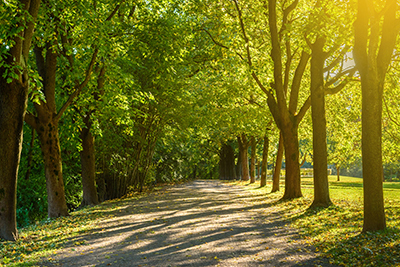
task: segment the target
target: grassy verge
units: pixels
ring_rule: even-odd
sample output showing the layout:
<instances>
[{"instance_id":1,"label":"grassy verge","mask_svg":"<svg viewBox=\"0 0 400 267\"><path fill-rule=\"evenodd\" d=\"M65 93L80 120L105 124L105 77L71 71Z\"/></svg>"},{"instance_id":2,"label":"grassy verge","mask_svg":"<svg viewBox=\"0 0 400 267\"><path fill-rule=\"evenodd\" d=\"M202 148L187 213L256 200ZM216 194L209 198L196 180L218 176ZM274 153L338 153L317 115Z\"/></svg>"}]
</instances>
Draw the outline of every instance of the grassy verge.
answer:
<instances>
[{"instance_id":1,"label":"grassy verge","mask_svg":"<svg viewBox=\"0 0 400 267\"><path fill-rule=\"evenodd\" d=\"M292 221L292 225L299 228L301 236L316 247L323 255L329 258L332 264L344 266L400 266L400 183L384 182L384 191L387 225L387 230L374 233L361 233L363 221L362 179L349 177L341 177L341 181L337 182L335 176L330 176L330 194L334 205L325 209L308 210L313 198L313 187L312 178L302 178L302 190L304 197L289 201L278 201L277 206L288 219ZM245 185L247 189L256 194L264 194L268 198L278 199L282 196L282 192L270 194L270 185L260 189L258 184L250 185L246 182L235 182L239 184Z\"/></svg>"},{"instance_id":2,"label":"grassy verge","mask_svg":"<svg viewBox=\"0 0 400 267\"><path fill-rule=\"evenodd\" d=\"M61 248L70 241L73 237L78 236L89 231L94 228L99 220L113 217L112 212L119 208L117 204L120 200L115 200L107 201L98 206L85 208L71 213L71 216L54 219L48 219L25 228L19 229L20 238L15 242L10 242L6 241L0 242L0 266L35 266L43 259L52 261L53 254L56 254L57 249ZM141 194L133 194L124 199L137 199L148 194L150 192L145 192ZM73 244L73 246L78 246L84 244L84 240ZM157 190L161 188L154 188L151 190Z\"/></svg>"}]
</instances>

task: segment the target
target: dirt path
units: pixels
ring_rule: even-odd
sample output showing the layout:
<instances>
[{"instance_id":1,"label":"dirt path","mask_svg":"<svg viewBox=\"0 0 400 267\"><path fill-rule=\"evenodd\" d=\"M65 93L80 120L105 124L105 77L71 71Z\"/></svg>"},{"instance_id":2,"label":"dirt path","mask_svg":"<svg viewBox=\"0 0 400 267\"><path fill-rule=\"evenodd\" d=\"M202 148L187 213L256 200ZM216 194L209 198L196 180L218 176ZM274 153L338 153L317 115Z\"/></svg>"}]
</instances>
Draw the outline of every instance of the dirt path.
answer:
<instances>
[{"instance_id":1,"label":"dirt path","mask_svg":"<svg viewBox=\"0 0 400 267\"><path fill-rule=\"evenodd\" d=\"M239 187L226 185L218 181L199 180L166 189L137 200L124 200L114 204L113 218L103 220L93 232L74 238L73 242L83 242L80 246L67 246L59 251L52 262L43 262L41 266L206 266L332 266L324 259L319 258L314 249L297 238L296 231L287 226L288 222L282 219L279 213L274 210L273 204L257 196L253 196Z\"/></svg>"}]
</instances>

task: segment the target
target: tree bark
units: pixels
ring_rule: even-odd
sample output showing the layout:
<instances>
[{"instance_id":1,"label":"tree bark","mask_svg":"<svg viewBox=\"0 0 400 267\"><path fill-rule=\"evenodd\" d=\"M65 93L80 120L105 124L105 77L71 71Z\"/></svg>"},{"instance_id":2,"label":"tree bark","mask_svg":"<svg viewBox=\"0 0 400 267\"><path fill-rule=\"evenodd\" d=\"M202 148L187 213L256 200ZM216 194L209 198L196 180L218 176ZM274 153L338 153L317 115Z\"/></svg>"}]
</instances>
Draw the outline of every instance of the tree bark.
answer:
<instances>
[{"instance_id":1,"label":"tree bark","mask_svg":"<svg viewBox=\"0 0 400 267\"><path fill-rule=\"evenodd\" d=\"M240 135L242 136L238 136L238 140L240 152L240 158L242 178L243 181L248 181L249 179L249 175L248 156L248 152L249 142L248 142L245 134Z\"/></svg>"},{"instance_id":2,"label":"tree bark","mask_svg":"<svg viewBox=\"0 0 400 267\"><path fill-rule=\"evenodd\" d=\"M340 166L337 164L335 164L335 165L337 172L337 181L340 181Z\"/></svg>"},{"instance_id":3,"label":"tree bark","mask_svg":"<svg viewBox=\"0 0 400 267\"><path fill-rule=\"evenodd\" d=\"M0 236L2 239L14 241L18 239L18 234L16 226L16 195L18 171L20 159L20 155L22 146L23 120L25 113L27 101L27 85L22 84L15 80L11 84L7 84L0 74L0 164Z\"/></svg>"},{"instance_id":4,"label":"tree bark","mask_svg":"<svg viewBox=\"0 0 400 267\"><path fill-rule=\"evenodd\" d=\"M298 128L291 123L286 125L282 125L282 131L285 153L285 162L286 166L285 179L285 190L284 194L283 199L290 199L297 198L302 196L301 190L299 156Z\"/></svg>"},{"instance_id":5,"label":"tree bark","mask_svg":"<svg viewBox=\"0 0 400 267\"><path fill-rule=\"evenodd\" d=\"M269 143L269 139L267 135L265 135L264 138L263 150L263 154L261 170L262 172L261 171L260 187L262 187L266 186L267 175L268 165L268 153Z\"/></svg>"},{"instance_id":6,"label":"tree bark","mask_svg":"<svg viewBox=\"0 0 400 267\"><path fill-rule=\"evenodd\" d=\"M222 180L235 180L236 178L235 162L234 151L232 147L227 143L223 144L220 152L219 173L219 178Z\"/></svg>"},{"instance_id":7,"label":"tree bark","mask_svg":"<svg viewBox=\"0 0 400 267\"><path fill-rule=\"evenodd\" d=\"M25 180L29 180L31 170L32 166L32 160L34 148L35 138L35 130L32 126L31 129L31 139L28 156L27 163L27 171L25 175Z\"/></svg>"},{"instance_id":8,"label":"tree bark","mask_svg":"<svg viewBox=\"0 0 400 267\"><path fill-rule=\"evenodd\" d=\"M314 199L311 208L316 207L329 207L332 203L329 194L329 188L327 168L327 153L326 130L325 105L324 79L323 74L323 69L325 61L325 54L323 50L326 40L320 37L316 41L312 46L311 71L311 107L313 131L313 162Z\"/></svg>"},{"instance_id":9,"label":"tree bark","mask_svg":"<svg viewBox=\"0 0 400 267\"><path fill-rule=\"evenodd\" d=\"M382 230L386 228L386 223L384 205L382 175L383 177L382 160L382 101L385 78L399 31L399 22L396 18L396 13L400 8L396 0L387 0L380 16L376 15L370 10L375 8L374 3L370 3L365 0L359 0L357 18L354 24L355 34L354 56L356 65L360 73L361 79L362 101L362 154L364 198L364 219L363 232Z\"/></svg>"},{"instance_id":10,"label":"tree bark","mask_svg":"<svg viewBox=\"0 0 400 267\"><path fill-rule=\"evenodd\" d=\"M15 15L25 29L7 40L2 40L6 43L11 43L14 45L8 50L9 55L2 58L7 65L20 67L24 71L14 73L18 78L3 76L9 70L4 67L0 67L0 238L5 240L14 241L18 239L18 232L16 226L16 195L18 171L22 146L23 130L23 123L27 105L28 93L28 70L27 66L34 28L41 0L26 0L24 1L19 1L21 9ZM19 27L20 25L13 25L13 27ZM7 81L10 77L12 81Z\"/></svg>"},{"instance_id":11,"label":"tree bark","mask_svg":"<svg viewBox=\"0 0 400 267\"><path fill-rule=\"evenodd\" d=\"M96 174L95 151L95 139L91 131L92 129L92 121L91 116L94 110L87 106L88 110L83 118L86 127L82 129L80 133L80 137L82 144L82 150L80 154L82 173L81 171L82 181L83 198L80 206L96 205L100 203L96 187ZM95 101L100 101L100 95L104 95L104 91L105 77L106 67L103 65L100 69L95 67L95 72L98 72L97 83L97 88L96 92L92 93L93 97Z\"/></svg>"},{"instance_id":12,"label":"tree bark","mask_svg":"<svg viewBox=\"0 0 400 267\"><path fill-rule=\"evenodd\" d=\"M83 198L80 206L82 207L90 205L95 205L99 204L98 196L96 188L96 179L95 170L96 172L95 163L95 149L94 145L95 141L94 137L91 132L91 125L90 114L86 114L88 115L83 119L86 127L81 130L80 136L82 143L82 151L80 152L80 156L82 172L82 182Z\"/></svg>"},{"instance_id":13,"label":"tree bark","mask_svg":"<svg viewBox=\"0 0 400 267\"><path fill-rule=\"evenodd\" d=\"M280 135L277 154L275 166L273 176L273 183L271 193L276 192L280 190L280 176L283 158L284 151L283 138L281 133Z\"/></svg>"},{"instance_id":14,"label":"tree bark","mask_svg":"<svg viewBox=\"0 0 400 267\"><path fill-rule=\"evenodd\" d=\"M256 175L255 169L256 161L256 147L257 143L255 138L253 135L251 138L251 152L250 169L250 183L255 183Z\"/></svg>"},{"instance_id":15,"label":"tree bark","mask_svg":"<svg viewBox=\"0 0 400 267\"><path fill-rule=\"evenodd\" d=\"M59 141L58 122L53 120L50 113L45 119L41 117L36 119L37 130L43 156L44 162L48 199L48 218L54 218L62 216L68 216L68 209L66 203L64 185L62 170L62 164L61 151Z\"/></svg>"}]
</instances>

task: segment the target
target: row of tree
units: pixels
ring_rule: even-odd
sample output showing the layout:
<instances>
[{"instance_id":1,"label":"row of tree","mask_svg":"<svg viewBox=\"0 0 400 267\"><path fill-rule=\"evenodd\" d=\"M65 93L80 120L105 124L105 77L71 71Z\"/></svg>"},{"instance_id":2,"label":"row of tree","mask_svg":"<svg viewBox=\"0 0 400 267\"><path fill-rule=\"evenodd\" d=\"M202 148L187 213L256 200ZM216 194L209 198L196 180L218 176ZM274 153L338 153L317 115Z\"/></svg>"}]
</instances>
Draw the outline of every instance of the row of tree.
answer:
<instances>
[{"instance_id":1,"label":"row of tree","mask_svg":"<svg viewBox=\"0 0 400 267\"><path fill-rule=\"evenodd\" d=\"M330 206L327 167L328 162L336 165L336 170L358 157L357 152L362 146L365 204L364 232L386 228L382 190L383 162L397 161L397 103L398 64L396 44L400 23L396 15L400 5L394 0L388 0L377 3L365 0L331 1L269 0L240 1L236 0L158 1L65 1L16 0L1 2L0 47L0 238L15 241L18 237L16 222L17 215L35 220L46 210L49 218L65 216L77 206L94 205L104 200L120 197L133 190L141 191L149 183L200 177L215 177L219 167L220 178L233 178L237 176L234 162L236 155L240 158L242 179L254 182L258 147L262 144L261 185L265 185L269 153L274 155L273 191L279 190L280 167L285 163L285 199L301 197L300 166L305 160L312 161L314 169L314 201L312 206ZM384 146L387 157L382 159L382 127ZM359 137L360 121L362 125L362 145ZM250 167L248 171L248 151L251 147ZM352 50L356 64L350 62ZM19 177L17 210L17 177ZM237 142L237 153L232 143Z\"/></svg>"}]
</instances>

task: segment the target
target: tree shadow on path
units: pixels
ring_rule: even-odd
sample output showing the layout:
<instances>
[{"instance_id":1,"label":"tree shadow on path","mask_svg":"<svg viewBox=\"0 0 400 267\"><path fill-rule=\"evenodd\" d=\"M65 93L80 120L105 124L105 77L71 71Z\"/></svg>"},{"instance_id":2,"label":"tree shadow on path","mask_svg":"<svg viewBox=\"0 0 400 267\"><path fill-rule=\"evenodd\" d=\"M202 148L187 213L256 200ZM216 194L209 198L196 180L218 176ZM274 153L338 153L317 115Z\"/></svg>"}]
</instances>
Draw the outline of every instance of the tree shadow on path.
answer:
<instances>
[{"instance_id":1,"label":"tree shadow on path","mask_svg":"<svg viewBox=\"0 0 400 267\"><path fill-rule=\"evenodd\" d=\"M269 202L262 198L254 196L238 187L211 180L197 180L192 182L172 187L149 195L138 200L126 199L116 202L103 204L103 206L109 205L112 209L104 211L108 216L93 229L70 239L51 261L45 260L39 266L331 266L326 259L320 258L313 247L299 239L296 231L288 226L288 222L282 216L279 210L275 210L274 199Z\"/></svg>"}]
</instances>

